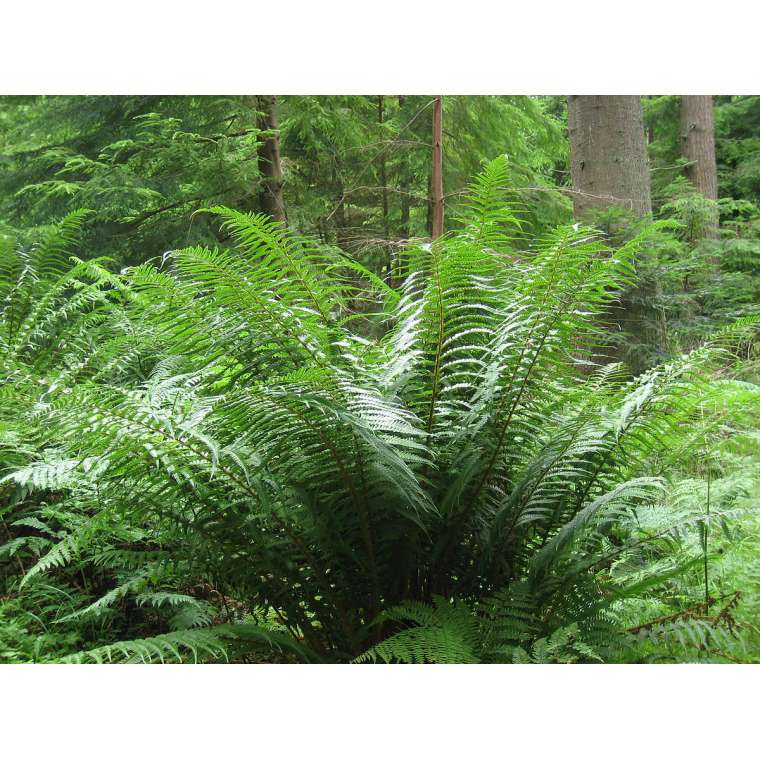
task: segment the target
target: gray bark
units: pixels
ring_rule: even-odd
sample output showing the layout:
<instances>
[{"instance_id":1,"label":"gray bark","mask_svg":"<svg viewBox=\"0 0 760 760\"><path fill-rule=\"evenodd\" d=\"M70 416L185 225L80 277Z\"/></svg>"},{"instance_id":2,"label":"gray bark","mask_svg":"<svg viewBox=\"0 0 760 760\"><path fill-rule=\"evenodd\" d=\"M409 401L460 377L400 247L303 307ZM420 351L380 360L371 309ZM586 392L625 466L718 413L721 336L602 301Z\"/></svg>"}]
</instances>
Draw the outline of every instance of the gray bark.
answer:
<instances>
[{"instance_id":1,"label":"gray bark","mask_svg":"<svg viewBox=\"0 0 760 760\"><path fill-rule=\"evenodd\" d=\"M646 135L640 96L568 96L568 112L574 209L578 219L589 218L594 210L621 206L637 217L646 217L652 210ZM646 367L645 353L653 346L661 345L663 327L659 315L653 308L660 287L656 281L642 281L640 271L636 284L621 293L617 304L610 307L603 321L609 332L610 344L597 347L610 359L625 361L636 373ZM626 234L626 230L614 230L615 235Z\"/></svg>"},{"instance_id":2,"label":"gray bark","mask_svg":"<svg viewBox=\"0 0 760 760\"><path fill-rule=\"evenodd\" d=\"M591 209L619 206L640 217L651 213L651 193L646 141L640 96L568 96L568 115L571 156L571 173L575 214L579 218L586 216Z\"/></svg>"},{"instance_id":3,"label":"gray bark","mask_svg":"<svg viewBox=\"0 0 760 760\"><path fill-rule=\"evenodd\" d=\"M689 162L686 172L687 177L699 192L708 199L717 200L718 194L717 170L715 150L713 104L711 95L681 96L680 130L681 144L681 153Z\"/></svg>"}]
</instances>

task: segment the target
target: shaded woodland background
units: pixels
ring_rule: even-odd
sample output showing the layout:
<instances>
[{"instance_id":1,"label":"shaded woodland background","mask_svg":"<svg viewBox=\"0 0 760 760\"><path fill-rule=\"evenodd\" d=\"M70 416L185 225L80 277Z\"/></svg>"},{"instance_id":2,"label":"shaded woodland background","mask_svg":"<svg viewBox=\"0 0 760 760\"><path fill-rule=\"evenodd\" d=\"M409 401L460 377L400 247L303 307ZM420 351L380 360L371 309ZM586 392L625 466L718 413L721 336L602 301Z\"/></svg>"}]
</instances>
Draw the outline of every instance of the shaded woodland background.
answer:
<instances>
[{"instance_id":1,"label":"shaded woodland background","mask_svg":"<svg viewBox=\"0 0 760 760\"><path fill-rule=\"evenodd\" d=\"M0 220L20 230L47 223L80 206L97 210L85 233L84 248L131 266L180 245L219 243L219 234L207 215L193 213L215 204L287 218L290 227L348 252L387 279L392 279L393 257L405 240L433 233L431 96L81 97L4 98L0 120L3 171L0 180ZM531 235L578 215L609 227L616 212L682 220L688 228L656 254L664 268L654 279L672 279L676 257L685 288L664 288L673 297L663 304L652 290L654 309L665 309L687 331L711 319L701 308L707 298L710 314L740 314L739 301L752 301L756 293L745 279L752 269L760 175L756 142L760 107L756 96L641 96L606 97L448 96L443 99L442 170L447 229L456 229L456 208L467 183L485 161L504 153L510 162L508 187ZM698 242L701 259L717 261L734 283L728 296L689 253ZM699 271L682 272L687 261ZM716 235L718 216L723 234Z\"/></svg>"}]
</instances>

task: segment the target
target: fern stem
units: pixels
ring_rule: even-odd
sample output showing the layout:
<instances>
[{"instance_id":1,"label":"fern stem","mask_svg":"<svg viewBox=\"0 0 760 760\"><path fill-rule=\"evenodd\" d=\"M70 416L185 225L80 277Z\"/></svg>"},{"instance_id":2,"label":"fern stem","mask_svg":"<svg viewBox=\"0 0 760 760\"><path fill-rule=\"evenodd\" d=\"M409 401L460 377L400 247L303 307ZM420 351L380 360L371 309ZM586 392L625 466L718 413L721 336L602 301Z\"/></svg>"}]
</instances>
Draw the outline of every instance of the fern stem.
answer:
<instances>
[{"instance_id":1,"label":"fern stem","mask_svg":"<svg viewBox=\"0 0 760 760\"><path fill-rule=\"evenodd\" d=\"M431 250L432 269L434 273L437 298L436 305L438 333L436 347L436 352L433 373L430 406L426 424L427 438L426 446L429 446L434 421L435 407L438 397L440 382L441 363L445 333L445 318L443 298L443 288L441 280L440 261Z\"/></svg>"},{"instance_id":2,"label":"fern stem","mask_svg":"<svg viewBox=\"0 0 760 760\"><path fill-rule=\"evenodd\" d=\"M708 555L708 539L711 499L711 473L708 459L707 464L707 481L706 520L704 524L703 550L705 611L709 613L710 598L709 594Z\"/></svg>"}]
</instances>

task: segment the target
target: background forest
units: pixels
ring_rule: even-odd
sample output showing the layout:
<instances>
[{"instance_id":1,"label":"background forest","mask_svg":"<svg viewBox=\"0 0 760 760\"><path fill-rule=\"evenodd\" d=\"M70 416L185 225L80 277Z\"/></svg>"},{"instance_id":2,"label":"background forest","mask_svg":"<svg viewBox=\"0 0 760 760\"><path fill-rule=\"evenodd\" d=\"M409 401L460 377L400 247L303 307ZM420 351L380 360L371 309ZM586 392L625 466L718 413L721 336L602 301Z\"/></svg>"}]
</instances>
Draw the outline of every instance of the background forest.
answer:
<instances>
[{"instance_id":1,"label":"background forest","mask_svg":"<svg viewBox=\"0 0 760 760\"><path fill-rule=\"evenodd\" d=\"M0 99L0 662L760 662L758 351L760 280L760 96L258 96L40 96Z\"/></svg>"}]
</instances>

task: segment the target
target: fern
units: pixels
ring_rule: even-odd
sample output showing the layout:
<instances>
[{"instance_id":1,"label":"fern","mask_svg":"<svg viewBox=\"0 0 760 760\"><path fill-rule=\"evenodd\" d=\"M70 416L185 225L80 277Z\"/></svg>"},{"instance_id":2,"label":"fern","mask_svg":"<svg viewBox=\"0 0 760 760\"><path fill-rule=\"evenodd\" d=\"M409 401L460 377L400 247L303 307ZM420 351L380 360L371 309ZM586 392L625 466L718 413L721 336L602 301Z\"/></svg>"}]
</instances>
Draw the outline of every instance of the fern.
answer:
<instances>
[{"instance_id":1,"label":"fern","mask_svg":"<svg viewBox=\"0 0 760 760\"><path fill-rule=\"evenodd\" d=\"M222 637L212 629L190 629L161 634L150 638L117 642L63 658L62 662L67 664L106 663L145 663L174 661L179 662L191 661L196 663L205 658L215 660L227 658L226 644Z\"/></svg>"},{"instance_id":2,"label":"fern","mask_svg":"<svg viewBox=\"0 0 760 760\"><path fill-rule=\"evenodd\" d=\"M381 660L385 662L456 664L477 662L478 633L476 623L470 610L462 603L452 605L440 596L434 600L434 606L411 602L384 610L380 620L386 622L411 622L415 624L391 636L362 654L355 662L361 662Z\"/></svg>"},{"instance_id":3,"label":"fern","mask_svg":"<svg viewBox=\"0 0 760 760\"><path fill-rule=\"evenodd\" d=\"M475 178L459 232L400 253L403 280L396 298L337 255L258 215L213 208L235 248L189 247L114 276L102 262L57 264L32 277L27 258L0 273L10 304L0 328L10 389L0 390L0 424L4 511L12 515L5 562L22 562L12 574L23 595L41 593L45 582L72 595L57 617L82 626L93 645L114 639L118 620L135 631L135 639L95 648L86 660L212 659L263 645L308 661L592 661L622 657L635 606L692 573L701 545L695 536L746 511L739 490L724 489L709 517L680 499L669 478L675 460L693 457L712 439L733 398L757 407L755 389L710 381L711 370L729 365L752 320L635 378L622 366L598 366L599 318L634 275L634 260L647 232L615 251L592 229L566 225L532 240L519 226L519 213L503 201L507 165L502 157ZM379 294L385 298L382 329L374 339L354 331L352 302ZM276 617L278 629L237 628L255 609ZM65 223L60 238L46 244L53 252L71 244ZM35 544L17 542L21 531L34 533ZM74 586L75 573L85 575L84 589Z\"/></svg>"}]
</instances>

